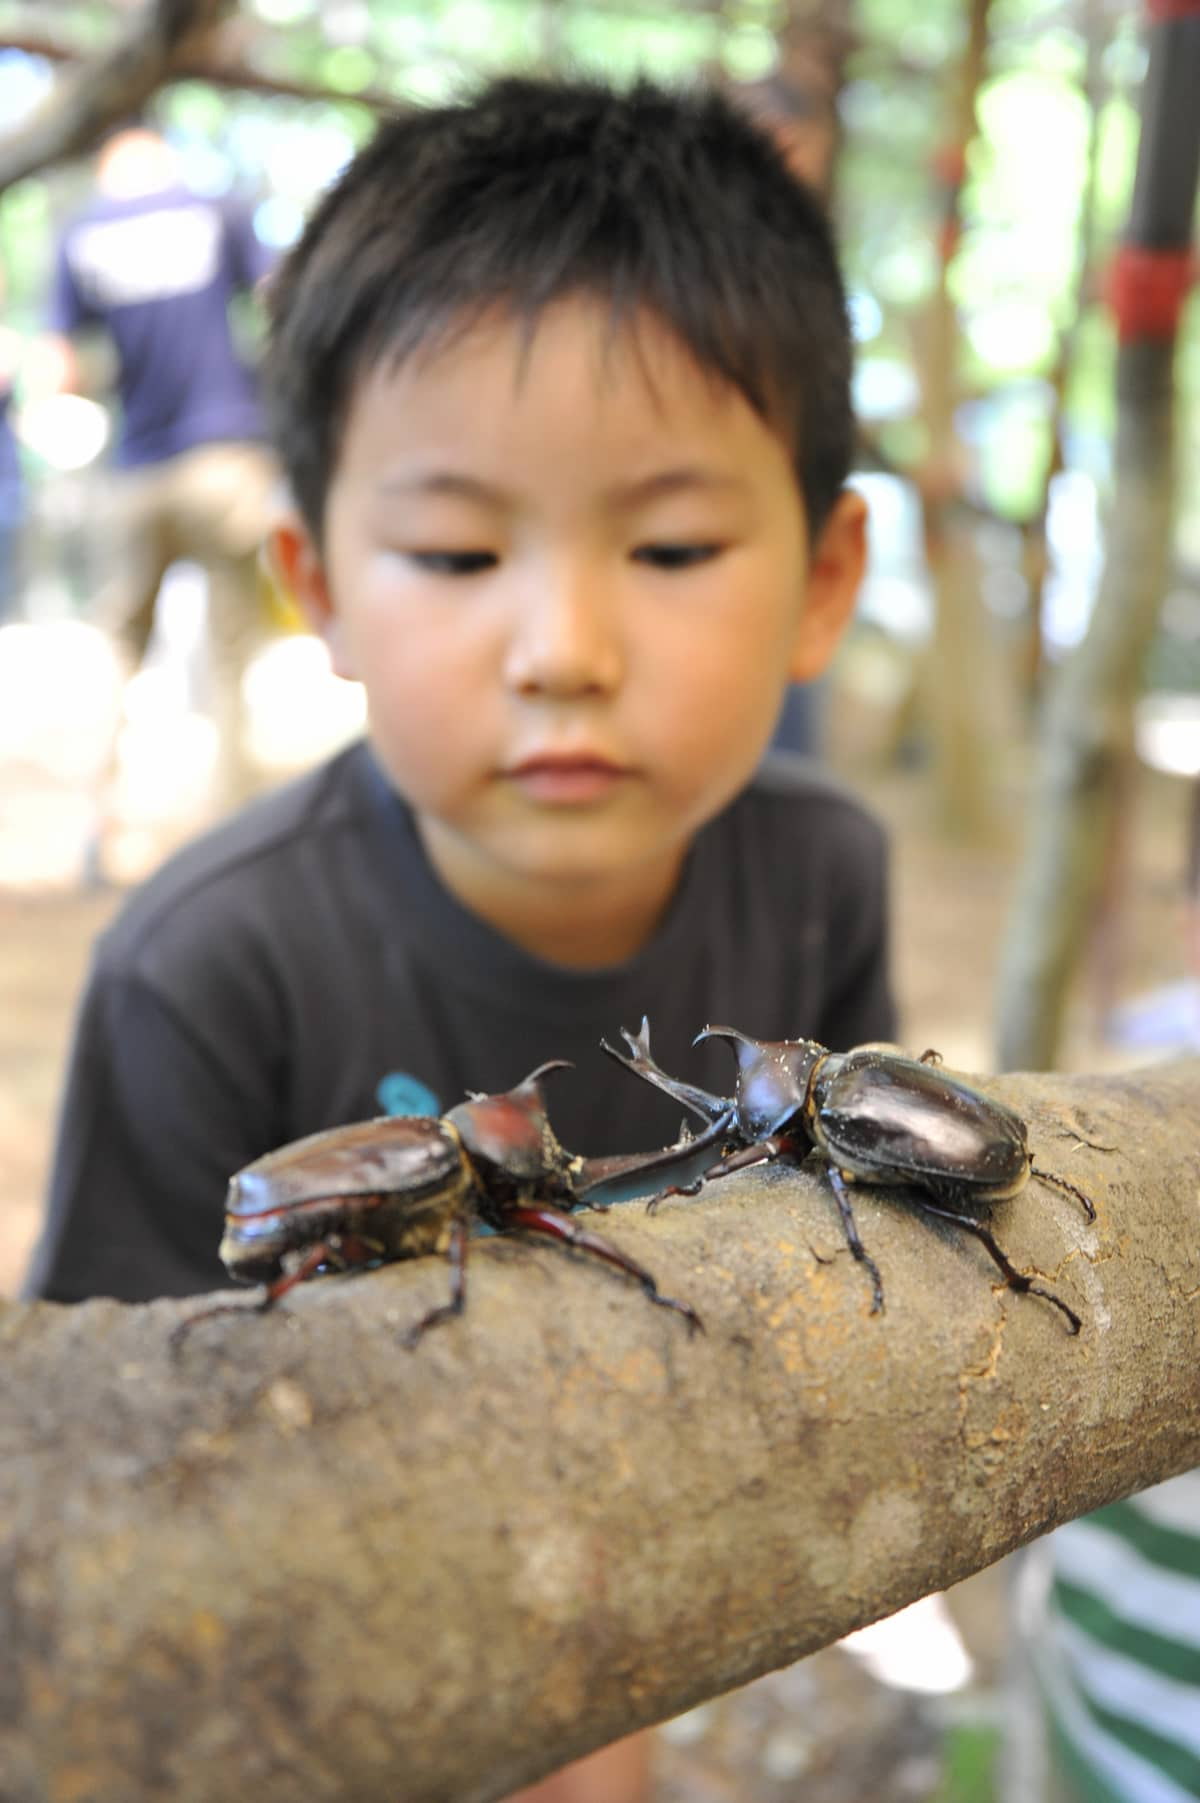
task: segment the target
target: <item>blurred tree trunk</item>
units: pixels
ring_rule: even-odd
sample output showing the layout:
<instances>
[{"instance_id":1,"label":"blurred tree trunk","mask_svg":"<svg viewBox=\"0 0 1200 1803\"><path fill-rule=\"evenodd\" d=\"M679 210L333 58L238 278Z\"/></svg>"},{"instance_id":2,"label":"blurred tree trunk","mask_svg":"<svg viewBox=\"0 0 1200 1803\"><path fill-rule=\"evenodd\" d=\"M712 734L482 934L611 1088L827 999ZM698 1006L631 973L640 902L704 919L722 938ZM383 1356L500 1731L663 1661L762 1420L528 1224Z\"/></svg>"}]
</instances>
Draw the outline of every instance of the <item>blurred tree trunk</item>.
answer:
<instances>
[{"instance_id":1,"label":"blurred tree trunk","mask_svg":"<svg viewBox=\"0 0 1200 1803\"><path fill-rule=\"evenodd\" d=\"M1062 1522L1200 1461L1200 1244L1193 1228L1200 1169L1199 1060L1112 1077L996 1078L984 1086L1023 1114L1038 1163L1087 1188L1098 1214L1091 1225L1075 1198L1033 1182L994 1215L1003 1248L1083 1317L1078 1337L1045 1299L1009 1292L974 1239L884 1193L860 1191L855 1214L885 1284L885 1310L872 1317L865 1274L849 1254L827 1183L815 1168L739 1173L656 1213L614 1207L602 1229L703 1314L707 1332L695 1336L623 1278L585 1260L495 1237L473 1247L467 1313L405 1352L401 1332L447 1290L445 1265L433 1258L303 1288L273 1315L244 1312L197 1324L173 1360L168 1336L195 1303L0 1306L0 1791L5 1803L216 1803L244 1795L259 1803L486 1803L637 1726L666 1719L966 1576Z\"/></svg>"},{"instance_id":2,"label":"blurred tree trunk","mask_svg":"<svg viewBox=\"0 0 1200 1803\"><path fill-rule=\"evenodd\" d=\"M971 529L974 514L962 503L966 453L957 433L959 324L948 278L962 232L961 201L969 145L976 133L976 103L986 66L990 0L969 0L967 36L948 135L934 163L940 201L939 280L920 327L916 359L929 450L916 477L921 499L927 565L935 600L934 640L920 673L933 732L938 809L943 824L950 832L973 837L985 834L990 823L984 736L981 726L980 695L985 692L986 624L980 598L978 565Z\"/></svg>"},{"instance_id":3,"label":"blurred tree trunk","mask_svg":"<svg viewBox=\"0 0 1200 1803\"><path fill-rule=\"evenodd\" d=\"M738 84L737 92L754 116L774 135L792 170L830 202L840 135L838 100L844 82L846 59L854 41L847 0L793 1L777 34L780 62L766 79Z\"/></svg>"},{"instance_id":4,"label":"blurred tree trunk","mask_svg":"<svg viewBox=\"0 0 1200 1803\"><path fill-rule=\"evenodd\" d=\"M1186 966L1191 976L1200 984L1200 774L1193 779L1189 824L1185 904L1185 922Z\"/></svg>"},{"instance_id":5,"label":"blurred tree trunk","mask_svg":"<svg viewBox=\"0 0 1200 1803\"><path fill-rule=\"evenodd\" d=\"M1044 595L1049 566L1047 528L1053 483L1065 466L1065 410L1081 322L1095 294L1096 170L1100 139L1099 125L1104 102L1102 71L1103 53L1109 40L1106 14L1099 0L1085 0L1083 22L1086 56L1081 92L1087 109L1087 139L1084 156L1084 184L1080 195L1076 242L1075 293L1069 321L1059 336L1050 377L1051 403L1049 451L1039 504L1025 531L1023 557L1028 590L1028 621L1022 683L1027 702L1034 702L1040 690L1044 653Z\"/></svg>"},{"instance_id":6,"label":"blurred tree trunk","mask_svg":"<svg viewBox=\"0 0 1200 1803\"><path fill-rule=\"evenodd\" d=\"M1056 1062L1069 992L1093 922L1133 743L1134 710L1169 571L1174 487L1174 358L1178 324L1192 274L1190 249L1200 152L1200 0L1174 0L1151 8L1149 61L1143 89L1141 139L1128 229L1114 266L1111 295L1118 333L1115 481L1103 578L1085 637L1059 674L1048 700L1029 842L1001 958L998 1006L998 1061L1001 1067L1049 1068Z\"/></svg>"}]
</instances>

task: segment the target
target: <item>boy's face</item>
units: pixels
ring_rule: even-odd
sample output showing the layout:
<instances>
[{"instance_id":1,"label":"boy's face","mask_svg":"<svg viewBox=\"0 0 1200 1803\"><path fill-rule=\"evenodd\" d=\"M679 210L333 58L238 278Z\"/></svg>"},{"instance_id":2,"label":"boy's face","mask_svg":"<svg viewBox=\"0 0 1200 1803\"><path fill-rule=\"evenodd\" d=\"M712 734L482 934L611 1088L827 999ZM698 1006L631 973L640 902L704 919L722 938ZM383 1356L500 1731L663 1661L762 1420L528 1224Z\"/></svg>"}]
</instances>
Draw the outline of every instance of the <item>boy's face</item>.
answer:
<instances>
[{"instance_id":1,"label":"boy's face","mask_svg":"<svg viewBox=\"0 0 1200 1803\"><path fill-rule=\"evenodd\" d=\"M747 781L769 738L787 682L820 674L851 610L862 565L865 527L861 498L847 494L813 550L787 449L736 390L701 372L672 334L652 317L614 339L606 308L581 297L550 307L527 345L516 322L497 314L427 356L369 371L353 394L327 503L322 556L295 522L277 532L275 555L343 675L364 682L376 755L414 811L430 858L453 892L520 938L523 898L533 919L552 896L587 907L604 897L654 913L668 898L690 839Z\"/></svg>"}]
</instances>

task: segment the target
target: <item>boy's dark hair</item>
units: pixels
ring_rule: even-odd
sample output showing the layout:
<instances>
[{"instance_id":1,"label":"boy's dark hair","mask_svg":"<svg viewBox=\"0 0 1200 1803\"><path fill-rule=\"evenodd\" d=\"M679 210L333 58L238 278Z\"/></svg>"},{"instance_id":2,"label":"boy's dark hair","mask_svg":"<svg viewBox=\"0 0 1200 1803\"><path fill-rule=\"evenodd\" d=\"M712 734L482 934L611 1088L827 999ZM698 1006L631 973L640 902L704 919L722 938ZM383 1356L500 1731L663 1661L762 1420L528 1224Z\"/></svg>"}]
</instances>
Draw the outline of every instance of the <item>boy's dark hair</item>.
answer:
<instances>
[{"instance_id":1,"label":"boy's dark hair","mask_svg":"<svg viewBox=\"0 0 1200 1803\"><path fill-rule=\"evenodd\" d=\"M852 451L851 352L844 292L829 224L817 197L789 171L770 139L726 98L711 90L674 92L643 80L622 94L593 81L500 78L464 102L415 111L387 120L318 205L301 238L269 284L271 331L264 374L273 433L300 511L320 544L326 496L353 387L381 359L401 359L504 303L531 329L545 305L570 294L589 293L608 299L617 325L647 308L668 324L703 368L734 384L789 444L814 539L846 480Z\"/></svg>"}]
</instances>

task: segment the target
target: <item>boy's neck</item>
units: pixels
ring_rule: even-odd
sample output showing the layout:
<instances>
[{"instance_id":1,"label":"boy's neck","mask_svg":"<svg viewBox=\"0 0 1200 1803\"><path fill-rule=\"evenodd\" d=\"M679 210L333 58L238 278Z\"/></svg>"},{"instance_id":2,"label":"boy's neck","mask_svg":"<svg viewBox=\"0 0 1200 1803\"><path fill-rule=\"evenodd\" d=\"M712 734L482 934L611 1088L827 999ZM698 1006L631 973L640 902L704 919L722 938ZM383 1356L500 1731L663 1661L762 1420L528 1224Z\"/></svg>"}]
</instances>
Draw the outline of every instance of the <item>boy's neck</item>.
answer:
<instances>
[{"instance_id":1,"label":"boy's neck","mask_svg":"<svg viewBox=\"0 0 1200 1803\"><path fill-rule=\"evenodd\" d=\"M590 877L531 881L475 859L456 837L436 823L418 817L417 826L426 854L443 885L465 906L520 948L557 965L581 970L605 968L627 962L648 942L661 920L675 891L686 851L678 848L652 866L599 882Z\"/></svg>"}]
</instances>

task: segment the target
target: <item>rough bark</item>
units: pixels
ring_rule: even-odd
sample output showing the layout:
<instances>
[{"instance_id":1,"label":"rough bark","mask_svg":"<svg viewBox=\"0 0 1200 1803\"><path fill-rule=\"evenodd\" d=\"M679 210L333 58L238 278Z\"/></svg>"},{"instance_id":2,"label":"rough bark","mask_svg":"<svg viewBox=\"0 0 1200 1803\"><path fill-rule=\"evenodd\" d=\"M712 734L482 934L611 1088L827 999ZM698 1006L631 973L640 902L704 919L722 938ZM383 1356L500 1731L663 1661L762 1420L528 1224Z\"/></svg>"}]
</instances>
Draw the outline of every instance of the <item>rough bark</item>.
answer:
<instances>
[{"instance_id":1,"label":"rough bark","mask_svg":"<svg viewBox=\"0 0 1200 1803\"><path fill-rule=\"evenodd\" d=\"M609 1269L548 1248L490 1239L473 1250L468 1313L405 1352L398 1333L445 1291L446 1270L431 1259L298 1291L273 1315L224 1316L197 1326L172 1362L167 1335L193 1303L10 1307L0 1316L5 1382L0 1418L0 1789L6 1803L203 1803L246 1794L259 1803L484 1803L635 1726L660 1720L796 1658L933 1589L953 1583L1065 1520L1200 1462L1200 1235L1200 1060L1112 1078L995 1079L985 1085L1025 1113L1037 1162L1086 1188L1099 1212L1093 1227L1074 1198L1035 1182L994 1214L997 1237L1020 1269L1038 1272L1084 1319L1077 1338L1047 1302L1003 1289L977 1241L897 1200L862 1192L858 1226L885 1279L886 1310L871 1317L866 1277L846 1251L828 1186L813 1167L731 1176L697 1201L612 1209L601 1226L703 1313L700 1337Z\"/></svg>"}]
</instances>

